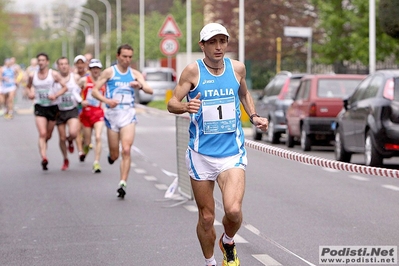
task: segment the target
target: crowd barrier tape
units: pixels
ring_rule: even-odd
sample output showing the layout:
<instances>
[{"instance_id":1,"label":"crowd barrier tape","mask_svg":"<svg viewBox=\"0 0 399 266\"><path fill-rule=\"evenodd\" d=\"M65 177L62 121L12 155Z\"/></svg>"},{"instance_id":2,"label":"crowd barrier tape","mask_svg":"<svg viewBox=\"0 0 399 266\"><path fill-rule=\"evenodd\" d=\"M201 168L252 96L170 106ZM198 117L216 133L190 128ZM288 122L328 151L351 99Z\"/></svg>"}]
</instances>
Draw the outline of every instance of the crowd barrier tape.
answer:
<instances>
[{"instance_id":1,"label":"crowd barrier tape","mask_svg":"<svg viewBox=\"0 0 399 266\"><path fill-rule=\"evenodd\" d=\"M287 159L307 164L333 169L357 173L372 175L395 178L399 178L399 170L367 166L348 163L318 157L287 150L269 145L257 142L251 140L245 139L245 143L246 147L250 148L273 155Z\"/></svg>"},{"instance_id":2,"label":"crowd barrier tape","mask_svg":"<svg viewBox=\"0 0 399 266\"><path fill-rule=\"evenodd\" d=\"M344 171L348 172L394 178L399 178L399 170L368 166L342 162L300 153L261 143L247 139L245 139L245 146L249 148L283 158L298 162L321 167ZM177 160L178 184L178 189L181 194L192 201L193 196L190 179L185 163L185 155L188 144L188 135L189 117L187 116L181 115L176 117L176 128Z\"/></svg>"}]
</instances>

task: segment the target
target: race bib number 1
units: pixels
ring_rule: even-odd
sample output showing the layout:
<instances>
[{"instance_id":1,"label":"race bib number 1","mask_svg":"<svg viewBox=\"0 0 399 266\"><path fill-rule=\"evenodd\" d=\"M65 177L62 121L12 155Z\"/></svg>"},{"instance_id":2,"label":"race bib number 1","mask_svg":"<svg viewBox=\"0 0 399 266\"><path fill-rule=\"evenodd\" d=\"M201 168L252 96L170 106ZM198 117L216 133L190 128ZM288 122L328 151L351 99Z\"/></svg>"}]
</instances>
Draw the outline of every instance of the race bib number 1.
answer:
<instances>
[{"instance_id":1,"label":"race bib number 1","mask_svg":"<svg viewBox=\"0 0 399 266\"><path fill-rule=\"evenodd\" d=\"M202 100L203 122L204 134L213 134L233 132L236 130L236 119L235 100L234 97L225 98L210 100Z\"/></svg>"}]
</instances>

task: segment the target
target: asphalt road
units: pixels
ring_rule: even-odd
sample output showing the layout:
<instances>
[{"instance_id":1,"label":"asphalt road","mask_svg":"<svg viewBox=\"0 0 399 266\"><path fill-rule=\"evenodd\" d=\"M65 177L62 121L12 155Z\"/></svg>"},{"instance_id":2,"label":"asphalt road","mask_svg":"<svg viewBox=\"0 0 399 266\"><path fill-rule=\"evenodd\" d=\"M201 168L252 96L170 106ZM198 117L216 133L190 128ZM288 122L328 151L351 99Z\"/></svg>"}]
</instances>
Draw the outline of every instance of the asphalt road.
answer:
<instances>
[{"instance_id":1,"label":"asphalt road","mask_svg":"<svg viewBox=\"0 0 399 266\"><path fill-rule=\"evenodd\" d=\"M198 214L193 201L166 200L163 195L177 172L176 158L175 117L164 112L140 108L135 143L132 153L132 169L129 177L127 194L124 200L116 198L119 170L119 164L109 165L106 161L107 151L105 133L103 137L104 148L101 163L103 171L99 174L91 174L92 152L84 163L79 162L76 152L70 155L71 166L68 171L61 171L62 159L58 146L58 133L56 129L49 143L49 172L42 171L37 145L37 134L33 116L25 106L11 122L0 118L0 265L202 265L203 259L196 236L195 229ZM399 193L399 179L344 172L295 162L248 148L248 160L246 191L244 202L244 223L236 238L238 252L243 266L282 265L288 266L319 265L319 245L350 246L399 245L398 211ZM216 188L217 214L215 225L218 236L223 232L220 223L222 216L220 193ZM215 256L220 266L222 257L216 245Z\"/></svg>"}]
</instances>

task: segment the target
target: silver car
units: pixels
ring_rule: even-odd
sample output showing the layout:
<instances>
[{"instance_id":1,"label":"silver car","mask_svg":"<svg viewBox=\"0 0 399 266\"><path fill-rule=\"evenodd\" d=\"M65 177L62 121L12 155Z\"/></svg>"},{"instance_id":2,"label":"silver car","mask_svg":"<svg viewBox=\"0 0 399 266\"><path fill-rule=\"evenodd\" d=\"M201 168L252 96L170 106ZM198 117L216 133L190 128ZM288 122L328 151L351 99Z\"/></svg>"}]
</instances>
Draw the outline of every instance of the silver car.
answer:
<instances>
[{"instance_id":1,"label":"silver car","mask_svg":"<svg viewBox=\"0 0 399 266\"><path fill-rule=\"evenodd\" d=\"M153 90L153 95L146 94L140 90L136 95L136 101L142 104L146 104L151 101L164 100L167 90L173 90L176 85L176 73L173 68L163 67L147 67L143 69L142 73L145 79L148 84Z\"/></svg>"}]
</instances>

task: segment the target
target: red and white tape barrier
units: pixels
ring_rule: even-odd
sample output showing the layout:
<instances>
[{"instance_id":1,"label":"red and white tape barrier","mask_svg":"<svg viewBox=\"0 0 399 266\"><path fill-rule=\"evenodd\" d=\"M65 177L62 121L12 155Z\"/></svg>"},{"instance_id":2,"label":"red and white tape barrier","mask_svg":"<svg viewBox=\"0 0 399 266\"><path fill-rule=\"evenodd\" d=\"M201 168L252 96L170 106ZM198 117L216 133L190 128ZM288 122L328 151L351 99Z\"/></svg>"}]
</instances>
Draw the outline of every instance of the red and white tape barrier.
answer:
<instances>
[{"instance_id":1,"label":"red and white tape barrier","mask_svg":"<svg viewBox=\"0 0 399 266\"><path fill-rule=\"evenodd\" d=\"M283 158L317 166L350 172L372 175L382 176L386 177L399 178L399 170L367 166L341 162L337 161L304 154L299 153L287 150L269 145L257 142L251 140L245 139L245 145L250 148L273 155L278 156Z\"/></svg>"}]
</instances>

